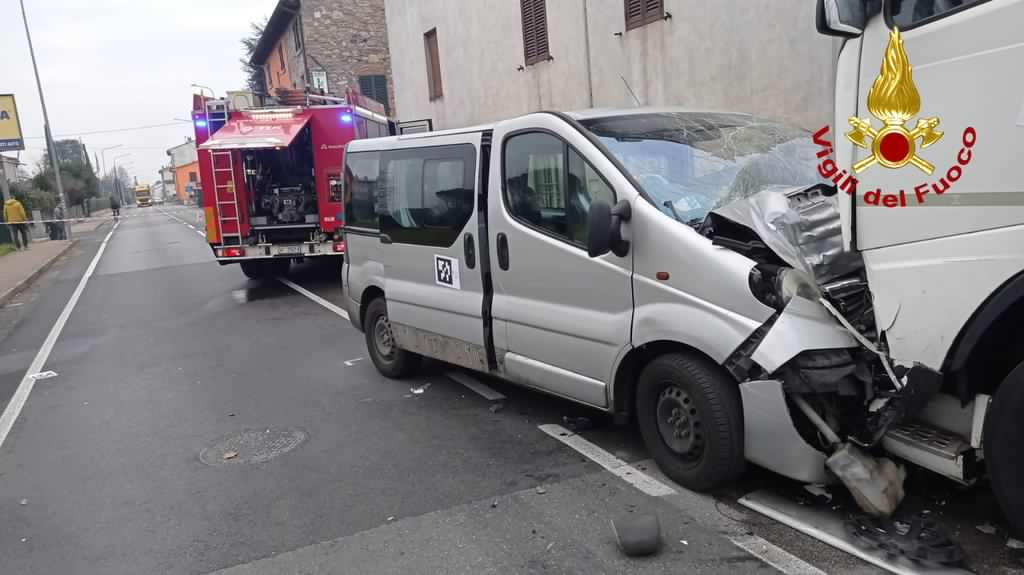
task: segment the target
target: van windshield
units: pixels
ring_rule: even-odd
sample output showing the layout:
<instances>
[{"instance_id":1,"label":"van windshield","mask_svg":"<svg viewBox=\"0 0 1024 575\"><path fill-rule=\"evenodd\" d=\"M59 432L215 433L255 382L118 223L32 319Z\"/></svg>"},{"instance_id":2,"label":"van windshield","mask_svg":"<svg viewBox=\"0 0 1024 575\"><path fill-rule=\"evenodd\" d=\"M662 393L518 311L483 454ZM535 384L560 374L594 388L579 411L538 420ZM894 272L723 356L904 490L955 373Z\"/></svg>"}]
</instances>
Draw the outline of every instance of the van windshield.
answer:
<instances>
[{"instance_id":1,"label":"van windshield","mask_svg":"<svg viewBox=\"0 0 1024 575\"><path fill-rule=\"evenodd\" d=\"M613 116L581 120L582 125L598 137L640 185L647 198L669 216L693 226L699 225L711 210L774 186L804 186L823 182L817 171L816 151L820 148L812 142L812 134L799 128L740 114L685 112L667 112Z\"/></svg>"}]
</instances>

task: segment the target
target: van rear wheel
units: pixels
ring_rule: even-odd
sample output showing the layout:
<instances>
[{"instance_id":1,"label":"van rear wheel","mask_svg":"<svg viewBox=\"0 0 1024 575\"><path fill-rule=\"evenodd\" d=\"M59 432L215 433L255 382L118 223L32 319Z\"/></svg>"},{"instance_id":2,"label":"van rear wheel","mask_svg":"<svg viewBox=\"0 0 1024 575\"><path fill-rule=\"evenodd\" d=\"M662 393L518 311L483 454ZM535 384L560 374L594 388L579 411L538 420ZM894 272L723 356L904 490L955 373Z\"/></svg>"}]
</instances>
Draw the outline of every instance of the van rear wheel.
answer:
<instances>
[{"instance_id":1,"label":"van rear wheel","mask_svg":"<svg viewBox=\"0 0 1024 575\"><path fill-rule=\"evenodd\" d=\"M386 377L395 379L407 377L413 374L419 366L421 356L398 347L394 339L390 322L387 315L386 298L378 297L371 302L367 309L364 322L364 332L366 339L366 344L372 360L379 372Z\"/></svg>"},{"instance_id":2,"label":"van rear wheel","mask_svg":"<svg viewBox=\"0 0 1024 575\"><path fill-rule=\"evenodd\" d=\"M1003 380L993 398L985 419L983 440L985 459L992 488L1001 510L1015 535L1024 538L1024 492L1021 488L1024 483L1024 461L1020 456L1020 447L1024 442L1024 427L1020 423L1020 414L1024 412L1024 362L1022 362Z\"/></svg>"},{"instance_id":3,"label":"van rear wheel","mask_svg":"<svg viewBox=\"0 0 1024 575\"><path fill-rule=\"evenodd\" d=\"M691 354L673 353L661 356L650 362L641 373L636 387L636 408L638 424L645 443L663 472L684 487L698 491L706 491L736 479L742 474L745 465L743 442L744 431L741 398L736 384L714 364L704 358Z\"/></svg>"}]
</instances>

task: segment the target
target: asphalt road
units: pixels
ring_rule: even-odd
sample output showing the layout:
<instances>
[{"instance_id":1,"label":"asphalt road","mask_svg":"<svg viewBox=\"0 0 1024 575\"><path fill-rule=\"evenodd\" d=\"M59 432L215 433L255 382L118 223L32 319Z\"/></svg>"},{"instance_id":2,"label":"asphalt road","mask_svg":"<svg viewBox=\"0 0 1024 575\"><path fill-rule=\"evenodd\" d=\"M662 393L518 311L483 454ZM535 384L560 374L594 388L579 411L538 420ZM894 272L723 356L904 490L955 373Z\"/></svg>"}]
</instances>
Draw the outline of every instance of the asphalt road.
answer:
<instances>
[{"instance_id":1,"label":"asphalt road","mask_svg":"<svg viewBox=\"0 0 1024 575\"><path fill-rule=\"evenodd\" d=\"M716 498L689 493L658 475L634 433L567 402L492 381L481 382L506 398L494 402L448 377L446 367L431 363L417 379L399 382L381 378L367 359L363 337L343 318L301 290L340 305L341 291L332 271L306 263L290 275L300 291L274 280L248 281L235 266L220 267L212 260L196 210L170 207L127 211L114 232L109 225L81 238L75 248L33 287L0 312L0 407L11 413L16 391L108 235L108 242L41 369L58 375L37 381L0 449L0 573L25 574L253 573L638 573L877 573L877 569L737 507L730 493ZM617 516L657 514L663 535L663 550L653 558L627 559L618 552L609 522ZM613 473L567 444L573 436L551 433L565 416L590 416L596 428L580 433L598 453L632 464ZM759 484L779 481L755 470L748 481Z\"/></svg>"}]
</instances>

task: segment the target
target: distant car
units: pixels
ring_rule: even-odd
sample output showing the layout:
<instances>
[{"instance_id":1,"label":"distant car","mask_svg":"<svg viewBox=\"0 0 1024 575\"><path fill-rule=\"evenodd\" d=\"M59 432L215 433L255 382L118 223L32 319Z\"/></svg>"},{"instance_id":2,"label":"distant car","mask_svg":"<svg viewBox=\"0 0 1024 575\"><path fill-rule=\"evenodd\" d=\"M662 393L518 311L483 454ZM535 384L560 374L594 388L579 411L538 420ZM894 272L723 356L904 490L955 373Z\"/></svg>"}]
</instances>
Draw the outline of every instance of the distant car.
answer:
<instances>
[{"instance_id":1,"label":"distant car","mask_svg":"<svg viewBox=\"0 0 1024 575\"><path fill-rule=\"evenodd\" d=\"M156 205L161 205L164 203L164 199L162 198L157 198L153 200L153 204Z\"/></svg>"}]
</instances>

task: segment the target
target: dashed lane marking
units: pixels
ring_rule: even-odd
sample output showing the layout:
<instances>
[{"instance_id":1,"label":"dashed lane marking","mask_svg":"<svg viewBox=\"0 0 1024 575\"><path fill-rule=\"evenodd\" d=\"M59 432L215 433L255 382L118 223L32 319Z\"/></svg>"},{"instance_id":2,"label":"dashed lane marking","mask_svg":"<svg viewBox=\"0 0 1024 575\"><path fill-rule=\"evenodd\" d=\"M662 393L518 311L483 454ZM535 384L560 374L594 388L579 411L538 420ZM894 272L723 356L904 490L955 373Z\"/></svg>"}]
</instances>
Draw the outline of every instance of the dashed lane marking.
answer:
<instances>
[{"instance_id":1,"label":"dashed lane marking","mask_svg":"<svg viewBox=\"0 0 1024 575\"><path fill-rule=\"evenodd\" d=\"M286 278L280 277L277 280L318 304L347 320L349 316L347 312L341 308L327 300Z\"/></svg>"},{"instance_id":2,"label":"dashed lane marking","mask_svg":"<svg viewBox=\"0 0 1024 575\"><path fill-rule=\"evenodd\" d=\"M119 220L112 227L101 244L96 254L80 280L75 290L57 319L29 367L0 417L0 446L3 445L14 424L24 407L37 379L36 375L40 373L87 284L94 272L112 236L120 224Z\"/></svg>"},{"instance_id":3,"label":"dashed lane marking","mask_svg":"<svg viewBox=\"0 0 1024 575\"><path fill-rule=\"evenodd\" d=\"M689 509L693 498L700 498L697 507L701 507L708 503L708 498L680 487L678 491L668 484L644 472L573 432L557 424L539 425L540 430L573 449L646 494L657 497L678 497L682 495L687 500L682 507ZM707 523L709 527L722 532L729 541L778 570L789 575L826 575L825 572L758 536L745 534L746 528L737 522L729 521L728 525ZM700 522L699 514L692 515ZM719 519L717 523L727 520Z\"/></svg>"},{"instance_id":4,"label":"dashed lane marking","mask_svg":"<svg viewBox=\"0 0 1024 575\"><path fill-rule=\"evenodd\" d=\"M489 401L494 401L503 400L507 397L497 391L469 375L461 372L452 371L447 373L447 377L458 383L459 383L480 395Z\"/></svg>"}]
</instances>

